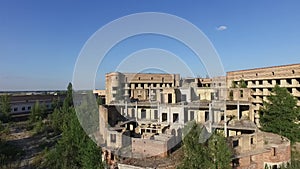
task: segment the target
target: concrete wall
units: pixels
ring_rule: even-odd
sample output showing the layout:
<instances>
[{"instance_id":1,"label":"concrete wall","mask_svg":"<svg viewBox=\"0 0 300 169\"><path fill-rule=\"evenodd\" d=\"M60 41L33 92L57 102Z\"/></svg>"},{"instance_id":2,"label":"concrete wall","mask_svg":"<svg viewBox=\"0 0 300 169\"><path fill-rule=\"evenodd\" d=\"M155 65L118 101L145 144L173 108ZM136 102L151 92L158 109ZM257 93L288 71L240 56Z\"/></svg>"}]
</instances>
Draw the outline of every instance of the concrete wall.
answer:
<instances>
[{"instance_id":1,"label":"concrete wall","mask_svg":"<svg viewBox=\"0 0 300 169\"><path fill-rule=\"evenodd\" d=\"M227 84L229 88L234 80L237 84L239 80L244 79L246 83L251 90L251 99L253 111L253 116L255 121L259 126L259 109L267 98L267 96L271 93L271 89L277 84L282 87L286 87L290 93L298 99L298 106L300 106L300 64L293 64L291 65L277 66L262 68L253 69L237 71L227 72Z\"/></svg>"}]
</instances>

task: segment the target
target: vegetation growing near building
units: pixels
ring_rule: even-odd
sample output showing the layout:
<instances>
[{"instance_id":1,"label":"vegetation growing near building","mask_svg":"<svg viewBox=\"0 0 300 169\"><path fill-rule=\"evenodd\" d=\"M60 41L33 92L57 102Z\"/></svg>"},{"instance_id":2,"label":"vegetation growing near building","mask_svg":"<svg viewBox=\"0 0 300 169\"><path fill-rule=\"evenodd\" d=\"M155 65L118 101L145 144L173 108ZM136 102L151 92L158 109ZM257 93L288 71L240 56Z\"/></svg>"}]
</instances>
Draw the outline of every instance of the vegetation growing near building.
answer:
<instances>
[{"instance_id":1,"label":"vegetation growing near building","mask_svg":"<svg viewBox=\"0 0 300 169\"><path fill-rule=\"evenodd\" d=\"M10 96L8 95L2 95L0 98L0 120L2 120L4 122L8 122L10 119L10 113L11 109L10 102Z\"/></svg>"},{"instance_id":2,"label":"vegetation growing near building","mask_svg":"<svg viewBox=\"0 0 300 169\"><path fill-rule=\"evenodd\" d=\"M231 168L230 164L232 155L231 151L227 144L226 139L222 134L218 133L214 133L208 140L203 143L199 143L201 136L201 131L206 129L205 128L195 123L193 123L191 128L189 132L185 137L183 141L184 157L182 164L177 168L182 169L197 169L201 168L212 169L229 169Z\"/></svg>"},{"instance_id":3,"label":"vegetation growing near building","mask_svg":"<svg viewBox=\"0 0 300 169\"><path fill-rule=\"evenodd\" d=\"M55 109L51 117L51 126L57 133L61 133L61 137L58 141L54 148L45 153L45 161L41 162L40 168L48 168L67 169L71 168L76 169L76 168L91 169L96 169L103 168L103 165L101 161L101 150L89 137L84 131L79 122L76 115L75 109L73 105L72 92L72 86L73 85L69 84L68 89L67 96L62 106L62 107Z\"/></svg>"},{"instance_id":4,"label":"vegetation growing near building","mask_svg":"<svg viewBox=\"0 0 300 169\"><path fill-rule=\"evenodd\" d=\"M247 85L244 79L241 79L239 82L239 88L247 88Z\"/></svg>"},{"instance_id":5,"label":"vegetation growing near building","mask_svg":"<svg viewBox=\"0 0 300 169\"><path fill-rule=\"evenodd\" d=\"M237 83L236 85L235 81L232 81L231 86L231 88L237 88Z\"/></svg>"},{"instance_id":6,"label":"vegetation growing near building","mask_svg":"<svg viewBox=\"0 0 300 169\"><path fill-rule=\"evenodd\" d=\"M297 106L297 99L292 96L287 90L286 88L282 88L277 85L272 89L272 94L268 98L268 102L264 101L264 105L260 112L260 123L264 131L276 133L284 136L290 139L292 143L300 140L300 136L299 132L300 128L300 125L296 123L299 119L300 110Z\"/></svg>"},{"instance_id":7,"label":"vegetation growing near building","mask_svg":"<svg viewBox=\"0 0 300 169\"><path fill-rule=\"evenodd\" d=\"M247 88L247 84L244 79L240 79L238 83L238 84L234 81L232 81L231 86L231 88L238 88L236 87L241 88Z\"/></svg>"}]
</instances>

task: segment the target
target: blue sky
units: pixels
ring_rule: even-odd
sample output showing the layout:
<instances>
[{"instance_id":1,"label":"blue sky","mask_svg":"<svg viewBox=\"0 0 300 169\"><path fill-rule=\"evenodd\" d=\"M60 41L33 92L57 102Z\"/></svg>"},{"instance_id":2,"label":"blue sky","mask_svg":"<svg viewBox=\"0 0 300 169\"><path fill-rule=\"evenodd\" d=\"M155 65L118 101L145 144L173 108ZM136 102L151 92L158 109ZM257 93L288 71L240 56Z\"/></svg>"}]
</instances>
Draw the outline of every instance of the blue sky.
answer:
<instances>
[{"instance_id":1,"label":"blue sky","mask_svg":"<svg viewBox=\"0 0 300 169\"><path fill-rule=\"evenodd\" d=\"M106 24L123 16L139 12L160 12L172 14L185 19L197 26L209 39L216 49L222 61L225 71L245 69L268 66L300 63L300 9L300 1L259 0L245 1L233 0L229 1L199 1L155 0L147 1L143 0L97 1L74 1L54 0L48 1L28 0L24 1L2 0L0 6L0 90L31 90L66 89L67 83L71 81L76 60L84 44L93 33ZM206 74L201 66L193 65L193 60L187 59L191 52L182 47L178 48L177 42L169 42L166 38L155 36L145 36L130 39L115 47L105 59L107 64L99 69L96 82L96 88L103 88L104 74L114 70L118 64L118 54L125 55L144 48L160 48L171 51L179 55L194 69L196 73L202 76ZM221 25L224 30L217 30ZM141 44L140 42L147 40L147 42Z\"/></svg>"}]
</instances>

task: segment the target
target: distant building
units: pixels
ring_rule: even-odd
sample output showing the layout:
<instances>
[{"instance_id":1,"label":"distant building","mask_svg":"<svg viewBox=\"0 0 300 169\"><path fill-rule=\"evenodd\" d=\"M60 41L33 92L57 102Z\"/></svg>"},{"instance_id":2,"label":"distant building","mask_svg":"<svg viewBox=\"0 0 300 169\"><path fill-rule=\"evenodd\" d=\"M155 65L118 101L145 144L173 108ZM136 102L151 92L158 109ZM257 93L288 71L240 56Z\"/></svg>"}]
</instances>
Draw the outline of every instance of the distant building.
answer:
<instances>
[{"instance_id":1,"label":"distant building","mask_svg":"<svg viewBox=\"0 0 300 169\"><path fill-rule=\"evenodd\" d=\"M10 95L11 115L26 114L30 113L31 110L36 102L39 102L40 104L44 104L46 110L51 110L52 108L52 104L55 99L58 100L63 101L63 100L65 96L60 96L56 95L52 94L54 95Z\"/></svg>"}]
</instances>

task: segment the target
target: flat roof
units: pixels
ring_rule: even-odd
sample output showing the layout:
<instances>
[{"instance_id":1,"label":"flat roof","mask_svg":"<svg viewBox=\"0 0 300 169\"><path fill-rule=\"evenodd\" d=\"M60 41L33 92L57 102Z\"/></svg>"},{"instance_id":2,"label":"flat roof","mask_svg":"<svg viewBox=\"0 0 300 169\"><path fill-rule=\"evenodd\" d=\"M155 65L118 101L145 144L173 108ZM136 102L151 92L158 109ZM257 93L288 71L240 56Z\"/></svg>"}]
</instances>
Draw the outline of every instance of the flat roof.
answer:
<instances>
[{"instance_id":1,"label":"flat roof","mask_svg":"<svg viewBox=\"0 0 300 169\"><path fill-rule=\"evenodd\" d=\"M229 71L226 73L231 73L245 71L252 71L260 69L267 69L276 68L285 67L296 66L300 66L300 63L295 63L297 64L288 64L284 65L270 66L258 68L254 68L239 70Z\"/></svg>"}]
</instances>

